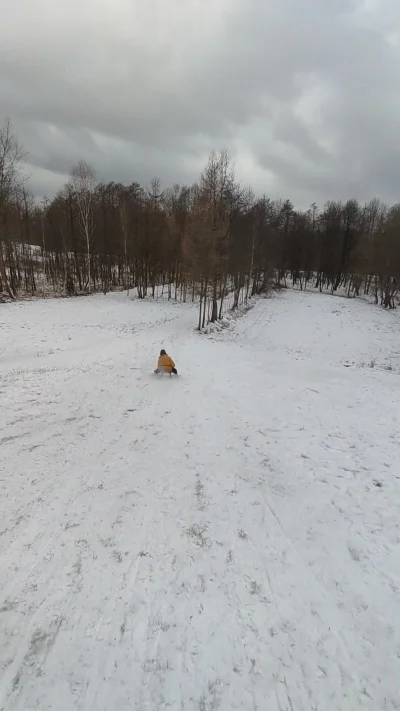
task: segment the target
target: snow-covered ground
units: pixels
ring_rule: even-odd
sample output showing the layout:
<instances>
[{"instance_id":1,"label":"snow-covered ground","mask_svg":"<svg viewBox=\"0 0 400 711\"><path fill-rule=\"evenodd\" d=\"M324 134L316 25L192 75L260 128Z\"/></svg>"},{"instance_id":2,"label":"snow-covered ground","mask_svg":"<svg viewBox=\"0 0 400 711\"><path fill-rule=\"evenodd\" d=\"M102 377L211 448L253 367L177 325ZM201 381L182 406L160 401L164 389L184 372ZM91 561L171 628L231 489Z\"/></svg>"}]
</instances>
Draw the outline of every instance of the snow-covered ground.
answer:
<instances>
[{"instance_id":1,"label":"snow-covered ground","mask_svg":"<svg viewBox=\"0 0 400 711\"><path fill-rule=\"evenodd\" d=\"M0 315L0 707L1 711L140 711L164 709L175 711L380 711L400 709L400 316L357 301L313 294L287 292L262 301L222 333L196 334L197 309L173 303L129 300L122 294L2 305ZM161 346L175 358L182 377L157 379L152 373Z\"/></svg>"}]
</instances>

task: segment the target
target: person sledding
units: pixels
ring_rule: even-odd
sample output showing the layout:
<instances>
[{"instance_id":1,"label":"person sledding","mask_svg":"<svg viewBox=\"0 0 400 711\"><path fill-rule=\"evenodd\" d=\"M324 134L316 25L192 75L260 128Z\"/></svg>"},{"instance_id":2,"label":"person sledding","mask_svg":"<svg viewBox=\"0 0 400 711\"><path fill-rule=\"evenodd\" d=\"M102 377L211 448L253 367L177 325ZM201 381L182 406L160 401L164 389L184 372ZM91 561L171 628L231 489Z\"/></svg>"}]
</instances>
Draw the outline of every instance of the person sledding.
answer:
<instances>
[{"instance_id":1,"label":"person sledding","mask_svg":"<svg viewBox=\"0 0 400 711\"><path fill-rule=\"evenodd\" d=\"M175 374L173 375L178 375L173 359L168 355L164 349L162 349L159 356L158 360L158 364L154 374L161 374L165 373L170 375Z\"/></svg>"}]
</instances>

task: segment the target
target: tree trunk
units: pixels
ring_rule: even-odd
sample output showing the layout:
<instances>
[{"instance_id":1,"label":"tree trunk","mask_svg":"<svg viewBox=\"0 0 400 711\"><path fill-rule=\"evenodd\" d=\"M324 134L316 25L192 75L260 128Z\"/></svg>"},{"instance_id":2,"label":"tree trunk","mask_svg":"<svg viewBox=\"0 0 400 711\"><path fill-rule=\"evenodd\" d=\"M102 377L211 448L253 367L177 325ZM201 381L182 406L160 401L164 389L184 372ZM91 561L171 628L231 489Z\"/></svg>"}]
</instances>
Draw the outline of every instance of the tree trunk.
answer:
<instances>
[{"instance_id":1,"label":"tree trunk","mask_svg":"<svg viewBox=\"0 0 400 711\"><path fill-rule=\"evenodd\" d=\"M0 241L0 271L1 281L3 282L3 286L9 296L11 300L16 300L16 295L9 282L8 279L5 267L3 253L3 247Z\"/></svg>"},{"instance_id":2,"label":"tree trunk","mask_svg":"<svg viewBox=\"0 0 400 711\"><path fill-rule=\"evenodd\" d=\"M211 322L214 323L218 318L218 312L217 291L217 281L215 277L213 287L213 301L212 305Z\"/></svg>"},{"instance_id":3,"label":"tree trunk","mask_svg":"<svg viewBox=\"0 0 400 711\"><path fill-rule=\"evenodd\" d=\"M88 271L88 292L90 295L91 291L91 261L90 246L90 242L89 231L90 230L86 229L86 243L87 249Z\"/></svg>"}]
</instances>

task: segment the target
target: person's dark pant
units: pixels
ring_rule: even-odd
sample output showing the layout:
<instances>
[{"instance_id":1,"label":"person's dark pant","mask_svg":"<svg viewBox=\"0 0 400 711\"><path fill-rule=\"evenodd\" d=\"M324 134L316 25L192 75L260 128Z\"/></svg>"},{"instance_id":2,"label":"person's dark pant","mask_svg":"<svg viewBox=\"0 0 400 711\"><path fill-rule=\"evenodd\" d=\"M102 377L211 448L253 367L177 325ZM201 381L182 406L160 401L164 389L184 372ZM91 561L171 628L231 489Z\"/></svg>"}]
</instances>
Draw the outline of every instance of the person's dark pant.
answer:
<instances>
[{"instance_id":1,"label":"person's dark pant","mask_svg":"<svg viewBox=\"0 0 400 711\"><path fill-rule=\"evenodd\" d=\"M153 371L157 374L162 373L169 374L167 373L169 372L158 369L155 369L157 370ZM176 368L172 368L171 372L169 373L170 375L173 374L177 375L178 373Z\"/></svg>"}]
</instances>

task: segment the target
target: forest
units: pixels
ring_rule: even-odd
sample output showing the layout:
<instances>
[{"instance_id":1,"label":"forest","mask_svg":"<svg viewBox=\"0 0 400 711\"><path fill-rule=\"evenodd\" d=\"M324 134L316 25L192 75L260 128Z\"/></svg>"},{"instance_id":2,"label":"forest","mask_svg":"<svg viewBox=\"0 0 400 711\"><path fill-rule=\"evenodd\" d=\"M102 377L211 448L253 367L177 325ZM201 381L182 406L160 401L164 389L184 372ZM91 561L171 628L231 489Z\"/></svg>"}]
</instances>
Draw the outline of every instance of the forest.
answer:
<instances>
[{"instance_id":1,"label":"forest","mask_svg":"<svg viewBox=\"0 0 400 711\"><path fill-rule=\"evenodd\" d=\"M378 197L363 205L351 197L343 202L328 200L321 208L314 203L305 211L295 209L289 199L272 199L266 195L256 196L251 187L240 185L235 174L234 163L227 151L212 152L197 182L191 185L172 184L164 188L156 176L147 187L135 181L128 185L98 180L94 168L83 160L72 166L67 184L51 199L43 198L40 202L31 195L24 169L25 153L7 118L0 130L0 297L3 301L36 296L71 296L122 289L133 290L139 299L154 297L160 286L169 299L192 300L198 303L198 329L223 317L227 295L234 309L251 297L290 283L300 289L312 288L353 297L369 295L376 304L392 309L398 305L400 286L400 205L385 205Z\"/></svg>"}]
</instances>

